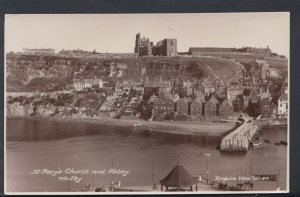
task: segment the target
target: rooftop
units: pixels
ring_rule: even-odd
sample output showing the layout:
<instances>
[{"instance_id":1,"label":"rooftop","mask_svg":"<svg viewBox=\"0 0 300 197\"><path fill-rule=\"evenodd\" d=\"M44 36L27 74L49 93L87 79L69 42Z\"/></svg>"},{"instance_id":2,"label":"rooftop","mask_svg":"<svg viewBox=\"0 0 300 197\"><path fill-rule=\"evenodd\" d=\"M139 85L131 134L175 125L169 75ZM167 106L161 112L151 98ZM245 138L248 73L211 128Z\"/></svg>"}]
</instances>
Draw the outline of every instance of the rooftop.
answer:
<instances>
[{"instance_id":1,"label":"rooftop","mask_svg":"<svg viewBox=\"0 0 300 197\"><path fill-rule=\"evenodd\" d=\"M282 96L279 97L279 100L287 100L287 94L284 93L280 95Z\"/></svg>"}]
</instances>

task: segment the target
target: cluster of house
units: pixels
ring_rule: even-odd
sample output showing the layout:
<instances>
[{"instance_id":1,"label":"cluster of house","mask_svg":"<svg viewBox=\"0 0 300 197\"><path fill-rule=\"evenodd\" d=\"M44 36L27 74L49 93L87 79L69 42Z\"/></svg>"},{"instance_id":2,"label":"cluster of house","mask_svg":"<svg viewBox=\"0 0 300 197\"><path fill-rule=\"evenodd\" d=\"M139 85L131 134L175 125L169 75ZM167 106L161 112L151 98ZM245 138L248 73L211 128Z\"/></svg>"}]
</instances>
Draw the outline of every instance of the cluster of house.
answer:
<instances>
[{"instance_id":1,"label":"cluster of house","mask_svg":"<svg viewBox=\"0 0 300 197\"><path fill-rule=\"evenodd\" d=\"M118 82L111 94L107 97L100 110L112 111L121 110L121 108L124 115L132 115L145 113L145 109L154 116L161 114L165 115L172 114L178 117L191 116L207 116L212 117L219 116L223 117L234 116L235 112L241 112L248 111L250 115L255 112L265 118L282 116L286 117L288 113L287 87L284 87L276 105L273 100L270 90L273 84L269 84L266 89L261 86L259 90L244 87L240 85L234 85L228 88L222 85L216 87L207 84L207 81L197 82L183 81L179 82L174 80L172 81L142 81L138 82L132 81L128 81ZM82 90L86 88L92 88L96 86L98 88L104 88L108 84L99 78L80 81L75 80L74 87L77 90ZM124 101L131 95L131 100L125 103ZM142 108L137 106L144 100Z\"/></svg>"},{"instance_id":2,"label":"cluster of house","mask_svg":"<svg viewBox=\"0 0 300 197\"><path fill-rule=\"evenodd\" d=\"M179 79L163 80L162 79L150 80L130 81L118 81L111 91L104 104L106 106L101 108L110 111L123 109L124 114L130 115L150 112L152 115L165 114L163 115L172 114L178 117L183 116L221 116L223 117L234 116L235 112L246 112L252 116L256 116L260 115L265 118L274 117L286 117L288 113L288 94L287 79L281 88L267 79L270 75L270 70L269 66L265 61L259 60L255 60L250 62L244 76L236 83L226 84L221 80L217 80L208 78L200 80L196 80L192 81ZM98 78L93 79L78 79L74 80L74 88L78 91L86 89L98 88L103 89L110 84ZM124 98L129 98L129 94L131 100L122 105ZM137 106L142 103L142 108ZM119 105L115 109L116 103Z\"/></svg>"}]
</instances>

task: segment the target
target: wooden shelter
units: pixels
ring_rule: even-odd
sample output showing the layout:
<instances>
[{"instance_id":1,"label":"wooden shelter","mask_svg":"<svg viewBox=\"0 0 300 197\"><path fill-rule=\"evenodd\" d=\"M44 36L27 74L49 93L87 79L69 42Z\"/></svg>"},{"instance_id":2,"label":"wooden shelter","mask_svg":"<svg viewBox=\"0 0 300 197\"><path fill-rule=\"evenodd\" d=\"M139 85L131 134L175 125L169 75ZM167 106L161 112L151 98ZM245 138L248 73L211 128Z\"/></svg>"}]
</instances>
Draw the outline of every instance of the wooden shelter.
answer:
<instances>
[{"instance_id":1,"label":"wooden shelter","mask_svg":"<svg viewBox=\"0 0 300 197\"><path fill-rule=\"evenodd\" d=\"M193 177L178 161L178 163L166 177L160 181L161 187L161 191L163 191L163 187L165 186L166 187L166 191L174 190L177 191L188 190L193 191L193 187L195 186L197 192L197 181L196 177Z\"/></svg>"}]
</instances>

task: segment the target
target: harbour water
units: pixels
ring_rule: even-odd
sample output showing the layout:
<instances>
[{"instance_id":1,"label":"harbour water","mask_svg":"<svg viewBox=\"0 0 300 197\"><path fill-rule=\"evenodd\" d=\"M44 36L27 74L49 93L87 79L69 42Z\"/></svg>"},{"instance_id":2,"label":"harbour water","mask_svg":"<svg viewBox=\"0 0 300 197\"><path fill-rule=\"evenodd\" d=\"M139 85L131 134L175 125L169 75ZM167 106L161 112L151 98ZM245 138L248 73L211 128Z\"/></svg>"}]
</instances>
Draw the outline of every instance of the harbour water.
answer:
<instances>
[{"instance_id":1,"label":"harbour water","mask_svg":"<svg viewBox=\"0 0 300 197\"><path fill-rule=\"evenodd\" d=\"M6 186L8 192L60 192L82 187L89 184L93 184L97 187L108 185L111 180L121 181L121 186L147 186L153 184L153 179L157 183L166 176L179 161L194 177L201 173L205 178L208 164L209 179L215 180L215 176L226 177L236 177L238 172L240 176L249 176L249 167L252 159L252 174L277 174L280 168L279 187L284 191L287 187L287 158L288 146L274 144L280 140L287 141L287 128L274 128L261 130L262 139L269 139L272 143L265 143L245 153L222 153L215 149L220 141L219 137L195 136L186 136L174 134L166 134L136 129L131 127L125 128L87 123L63 122L40 120L17 120L7 119L6 128ZM30 174L36 169L45 169L54 170L63 169L85 170L108 170L112 169L130 171L128 175L117 174L79 175L82 179L79 183L58 181L58 176L50 176L45 174L37 175ZM276 190L277 182L254 181L253 191ZM194 153L211 153L207 161L205 157L195 157ZM235 185L237 181L229 181L227 185Z\"/></svg>"}]
</instances>

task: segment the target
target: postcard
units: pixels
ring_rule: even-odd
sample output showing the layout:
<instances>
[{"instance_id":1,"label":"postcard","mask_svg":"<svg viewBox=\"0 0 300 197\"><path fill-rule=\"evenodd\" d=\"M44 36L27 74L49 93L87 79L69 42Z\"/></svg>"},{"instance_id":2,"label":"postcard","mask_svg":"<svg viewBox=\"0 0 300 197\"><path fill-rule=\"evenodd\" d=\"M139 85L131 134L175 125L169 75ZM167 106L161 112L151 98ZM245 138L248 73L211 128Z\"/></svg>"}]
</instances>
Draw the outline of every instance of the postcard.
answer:
<instances>
[{"instance_id":1,"label":"postcard","mask_svg":"<svg viewBox=\"0 0 300 197\"><path fill-rule=\"evenodd\" d=\"M241 13L92 14L10 14L5 16L5 118L5 194L86 194L90 195L121 194L225 194L248 193L289 193L289 94L290 12L261 12Z\"/></svg>"}]
</instances>

